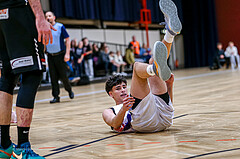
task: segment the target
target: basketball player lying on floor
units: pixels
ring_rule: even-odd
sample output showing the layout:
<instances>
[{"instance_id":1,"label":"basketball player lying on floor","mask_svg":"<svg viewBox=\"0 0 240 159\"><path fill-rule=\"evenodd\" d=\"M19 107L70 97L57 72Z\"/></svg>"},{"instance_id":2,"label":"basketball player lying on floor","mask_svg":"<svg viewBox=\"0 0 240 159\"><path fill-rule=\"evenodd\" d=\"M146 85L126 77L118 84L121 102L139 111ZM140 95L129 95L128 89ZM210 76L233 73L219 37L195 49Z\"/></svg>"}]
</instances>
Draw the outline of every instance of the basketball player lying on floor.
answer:
<instances>
[{"instance_id":1,"label":"basketball player lying on floor","mask_svg":"<svg viewBox=\"0 0 240 159\"><path fill-rule=\"evenodd\" d=\"M102 114L104 121L116 131L120 132L125 131L154 132L161 131L171 126L174 114L174 110L172 104L172 90L174 77L167 65L167 59L169 55L174 36L180 32L181 28L181 23L177 15L177 9L174 3L170 0L160 0L159 4L162 12L164 13L167 31L162 42L158 41L154 44L153 56L149 63L150 64L135 62L133 69L133 73L130 91L130 96L128 95L127 88L127 82L125 78L119 75L111 77L107 80L105 88L108 95L114 99L116 106L104 110Z\"/></svg>"},{"instance_id":2,"label":"basketball player lying on floor","mask_svg":"<svg viewBox=\"0 0 240 159\"><path fill-rule=\"evenodd\" d=\"M140 63L136 62L134 65L133 70L132 82L129 97L127 90L127 82L125 78L120 75L112 76L107 80L105 89L109 96L115 100L116 106L114 106L109 109L105 109L102 115L105 122L115 130L119 132L124 131L154 132L164 130L172 125L172 120L174 115L174 111L171 100L172 100L172 89L173 85L174 77L171 73L167 65L167 49L163 42L156 42L154 46L154 50L153 57L156 61L150 60L150 64ZM163 81L164 78L167 81Z\"/></svg>"}]
</instances>

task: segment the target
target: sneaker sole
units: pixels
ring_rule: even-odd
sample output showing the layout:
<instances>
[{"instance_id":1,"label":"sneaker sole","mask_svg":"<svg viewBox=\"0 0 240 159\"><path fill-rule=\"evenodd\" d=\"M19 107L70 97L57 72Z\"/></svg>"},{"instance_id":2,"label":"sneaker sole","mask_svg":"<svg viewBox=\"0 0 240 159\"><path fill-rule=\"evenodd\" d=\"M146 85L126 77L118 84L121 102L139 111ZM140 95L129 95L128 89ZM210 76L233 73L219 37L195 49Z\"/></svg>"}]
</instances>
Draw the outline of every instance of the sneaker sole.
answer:
<instances>
[{"instance_id":1,"label":"sneaker sole","mask_svg":"<svg viewBox=\"0 0 240 159\"><path fill-rule=\"evenodd\" d=\"M180 19L179 19L176 5L170 0L160 0L159 3L160 8L164 15L168 18L169 18L170 24L169 23L169 28L174 32L178 34L179 34L182 28L182 25Z\"/></svg>"},{"instance_id":2,"label":"sneaker sole","mask_svg":"<svg viewBox=\"0 0 240 159\"><path fill-rule=\"evenodd\" d=\"M160 78L162 78L162 80L166 81L170 78L171 74L171 71L167 64L167 49L164 43L160 42L161 41L157 41L156 43L155 41L153 52L153 58L156 63L157 63L158 67L158 73Z\"/></svg>"}]
</instances>

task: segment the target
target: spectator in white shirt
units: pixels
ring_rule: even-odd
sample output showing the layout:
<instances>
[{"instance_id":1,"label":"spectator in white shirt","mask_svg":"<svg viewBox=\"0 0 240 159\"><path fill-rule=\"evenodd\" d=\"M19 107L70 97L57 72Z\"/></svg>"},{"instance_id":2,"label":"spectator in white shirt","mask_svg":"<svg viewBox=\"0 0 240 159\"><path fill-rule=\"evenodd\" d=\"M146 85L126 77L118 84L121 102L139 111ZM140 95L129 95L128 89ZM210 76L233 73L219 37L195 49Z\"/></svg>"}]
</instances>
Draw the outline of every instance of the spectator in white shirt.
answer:
<instances>
[{"instance_id":1,"label":"spectator in white shirt","mask_svg":"<svg viewBox=\"0 0 240 159\"><path fill-rule=\"evenodd\" d=\"M118 66L117 69L117 73L120 73L120 68L121 70L121 74L126 75L126 73L124 71L124 67L126 66L126 62L123 61L123 58L120 51L117 51L115 56L114 57L115 62Z\"/></svg>"},{"instance_id":2,"label":"spectator in white shirt","mask_svg":"<svg viewBox=\"0 0 240 159\"><path fill-rule=\"evenodd\" d=\"M230 57L231 64L231 68L233 69L237 68L236 62L237 60L238 67L240 70L239 58L238 51L236 46L234 46L234 43L230 41L228 47L226 48L225 55L226 57Z\"/></svg>"}]
</instances>

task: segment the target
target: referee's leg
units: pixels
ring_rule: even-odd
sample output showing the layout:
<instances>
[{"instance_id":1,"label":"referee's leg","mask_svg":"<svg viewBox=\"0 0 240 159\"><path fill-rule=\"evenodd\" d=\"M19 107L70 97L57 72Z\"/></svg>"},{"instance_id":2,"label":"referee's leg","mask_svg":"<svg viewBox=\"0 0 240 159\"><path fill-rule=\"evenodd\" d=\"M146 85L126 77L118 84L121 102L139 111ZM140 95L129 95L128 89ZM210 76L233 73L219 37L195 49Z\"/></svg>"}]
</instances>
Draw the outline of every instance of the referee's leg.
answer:
<instances>
[{"instance_id":1,"label":"referee's leg","mask_svg":"<svg viewBox=\"0 0 240 159\"><path fill-rule=\"evenodd\" d=\"M69 96L71 99L74 98L74 94L73 94L71 86L69 80L67 76L67 65L65 61L64 60L64 54L60 54L62 55L58 55L57 59L58 58L57 62L56 60L56 64L58 67L56 68L60 78L63 83L65 89L69 94Z\"/></svg>"},{"instance_id":2,"label":"referee's leg","mask_svg":"<svg viewBox=\"0 0 240 159\"><path fill-rule=\"evenodd\" d=\"M48 60L49 70L51 82L52 88L52 96L55 98L59 98L60 91L58 82L59 78L57 70L56 66L57 67L56 61L59 59L54 59L56 58L50 55L48 55Z\"/></svg>"}]
</instances>

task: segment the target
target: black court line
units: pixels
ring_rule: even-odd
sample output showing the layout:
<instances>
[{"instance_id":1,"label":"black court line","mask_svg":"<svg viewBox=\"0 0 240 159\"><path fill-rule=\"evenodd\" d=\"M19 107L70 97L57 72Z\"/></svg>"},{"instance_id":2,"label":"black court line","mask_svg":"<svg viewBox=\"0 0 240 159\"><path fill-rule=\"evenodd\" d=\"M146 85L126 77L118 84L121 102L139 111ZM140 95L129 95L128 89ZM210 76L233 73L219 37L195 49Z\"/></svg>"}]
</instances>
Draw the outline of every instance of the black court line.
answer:
<instances>
[{"instance_id":1,"label":"black court line","mask_svg":"<svg viewBox=\"0 0 240 159\"><path fill-rule=\"evenodd\" d=\"M60 153L71 150L77 148L87 145L94 143L95 143L111 138L117 136L121 134L122 134L124 133L120 133L113 135L99 139L86 143L80 145L74 144L76 145L70 145L59 148L52 150L50 151L57 151L52 153L51 153L44 156L42 157L47 157ZM175 119L183 117L188 115L189 114L185 114L181 115L173 118Z\"/></svg>"},{"instance_id":2,"label":"black court line","mask_svg":"<svg viewBox=\"0 0 240 159\"><path fill-rule=\"evenodd\" d=\"M196 113L192 113L188 115L196 115L209 114L220 114L233 113L239 113L240 111L226 111L222 112L208 112Z\"/></svg>"},{"instance_id":3,"label":"black court line","mask_svg":"<svg viewBox=\"0 0 240 159\"><path fill-rule=\"evenodd\" d=\"M66 149L61 150L63 148L61 148L60 147L60 151L55 152L48 154L42 157L48 157L56 154L70 150L81 147L87 145L101 141L114 137L120 135L120 134L121 133L117 134L103 138L96 140L86 143L79 145L72 146L68 148L65 148L68 146L62 147Z\"/></svg>"},{"instance_id":4,"label":"black court line","mask_svg":"<svg viewBox=\"0 0 240 159\"><path fill-rule=\"evenodd\" d=\"M175 119L183 117L190 115L197 115L210 114L220 114L233 113L240 113L240 111L226 111L224 112L207 112L197 113L183 114L175 117L172 119Z\"/></svg>"},{"instance_id":5,"label":"black court line","mask_svg":"<svg viewBox=\"0 0 240 159\"><path fill-rule=\"evenodd\" d=\"M172 118L175 119L180 118L186 116L190 114L182 114L184 115L179 115L179 116Z\"/></svg>"},{"instance_id":6,"label":"black court line","mask_svg":"<svg viewBox=\"0 0 240 159\"><path fill-rule=\"evenodd\" d=\"M58 151L72 147L76 146L78 144L73 144L75 145L70 145L59 148L52 150L50 151Z\"/></svg>"},{"instance_id":7,"label":"black court line","mask_svg":"<svg viewBox=\"0 0 240 159\"><path fill-rule=\"evenodd\" d=\"M77 144L73 145L70 145L59 148L58 148L50 151L57 151L52 153L51 153L44 156L42 157L46 157L50 156L64 152L74 149L87 145L94 143L96 143L113 137L117 136L121 134L122 134L124 133L119 133L114 135L113 135L99 139L91 141L90 142L78 145ZM183 114L175 117L172 119L176 119L190 115L208 114L227 113L233 113L240 112L240 111L230 111L228 112L211 112L199 113ZM236 149L229 149L231 150L226 150L215 152L210 153L210 154L214 153L218 153L235 150ZM200 157L199 155L196 157ZM205 155L207 154L202 154ZM240 149L239 147L238 149ZM209 155L208 153L207 155Z\"/></svg>"},{"instance_id":8,"label":"black court line","mask_svg":"<svg viewBox=\"0 0 240 159\"><path fill-rule=\"evenodd\" d=\"M185 158L183 159L190 159L200 157L206 156L214 154L216 154L220 153L233 151L240 150L240 148L234 148L232 149L223 150L219 151L211 152L203 154L198 155Z\"/></svg>"}]
</instances>

